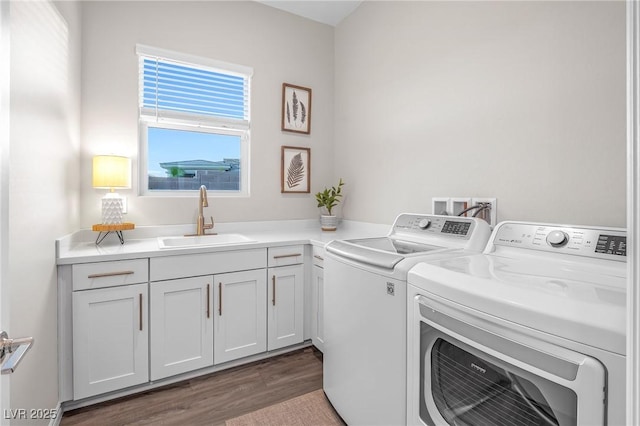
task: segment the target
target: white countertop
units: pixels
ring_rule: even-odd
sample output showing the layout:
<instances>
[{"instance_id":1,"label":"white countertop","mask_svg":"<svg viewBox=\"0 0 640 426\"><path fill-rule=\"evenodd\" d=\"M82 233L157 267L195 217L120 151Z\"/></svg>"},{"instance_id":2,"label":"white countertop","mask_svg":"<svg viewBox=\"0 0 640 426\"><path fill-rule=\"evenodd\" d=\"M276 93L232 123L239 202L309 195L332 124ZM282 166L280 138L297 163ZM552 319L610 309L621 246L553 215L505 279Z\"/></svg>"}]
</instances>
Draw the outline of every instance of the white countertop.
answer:
<instances>
[{"instance_id":1,"label":"white countertop","mask_svg":"<svg viewBox=\"0 0 640 426\"><path fill-rule=\"evenodd\" d=\"M322 246L335 239L347 239L386 236L392 225L376 224L344 220L340 224L336 232L322 232L318 220L292 220L289 221L241 222L216 224L213 231L219 234L230 233L240 234L250 238L251 242L241 244L159 249L158 237L179 236L194 233L196 225L141 226L129 231L122 231L125 242L121 245L116 235L108 235L100 245L96 245L97 232L84 229L56 240L56 256L58 265L127 259L146 257L152 257L257 248L295 244L310 244Z\"/></svg>"}]
</instances>

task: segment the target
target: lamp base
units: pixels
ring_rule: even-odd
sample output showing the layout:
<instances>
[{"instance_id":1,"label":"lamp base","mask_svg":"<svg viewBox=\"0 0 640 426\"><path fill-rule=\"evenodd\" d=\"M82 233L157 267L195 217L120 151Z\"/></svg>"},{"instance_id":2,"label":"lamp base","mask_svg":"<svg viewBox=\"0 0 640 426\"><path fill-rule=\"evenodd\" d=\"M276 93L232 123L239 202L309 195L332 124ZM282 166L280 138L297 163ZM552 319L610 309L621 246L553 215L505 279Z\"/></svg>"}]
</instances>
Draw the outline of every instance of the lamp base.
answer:
<instances>
[{"instance_id":1,"label":"lamp base","mask_svg":"<svg viewBox=\"0 0 640 426\"><path fill-rule=\"evenodd\" d=\"M102 224L108 225L109 224L121 224L123 220L123 201L121 197L116 193L110 192L105 195L102 199Z\"/></svg>"}]
</instances>

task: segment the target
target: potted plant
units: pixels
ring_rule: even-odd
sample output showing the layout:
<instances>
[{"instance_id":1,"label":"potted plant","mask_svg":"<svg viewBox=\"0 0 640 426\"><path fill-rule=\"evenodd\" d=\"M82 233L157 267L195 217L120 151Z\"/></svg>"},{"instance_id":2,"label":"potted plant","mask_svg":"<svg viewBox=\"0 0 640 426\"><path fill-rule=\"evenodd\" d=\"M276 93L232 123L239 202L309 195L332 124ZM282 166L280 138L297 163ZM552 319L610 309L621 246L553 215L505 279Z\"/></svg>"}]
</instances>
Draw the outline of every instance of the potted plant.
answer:
<instances>
[{"instance_id":1,"label":"potted plant","mask_svg":"<svg viewBox=\"0 0 640 426\"><path fill-rule=\"evenodd\" d=\"M324 231L335 231L337 228L337 216L332 214L332 209L339 203L342 196L341 190L344 183L340 177L338 185L330 188L325 188L324 191L316 193L315 197L318 203L318 207L324 209L327 214L321 213L321 229Z\"/></svg>"}]
</instances>

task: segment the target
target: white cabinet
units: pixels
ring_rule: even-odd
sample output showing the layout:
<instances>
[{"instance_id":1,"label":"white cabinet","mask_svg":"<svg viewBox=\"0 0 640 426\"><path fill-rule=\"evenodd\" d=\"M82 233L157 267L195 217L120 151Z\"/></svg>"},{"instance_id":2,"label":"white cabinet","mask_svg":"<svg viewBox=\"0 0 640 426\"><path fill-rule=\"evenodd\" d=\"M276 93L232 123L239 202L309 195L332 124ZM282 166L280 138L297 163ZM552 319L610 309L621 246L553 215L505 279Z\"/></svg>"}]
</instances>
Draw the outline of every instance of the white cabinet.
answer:
<instances>
[{"instance_id":1,"label":"white cabinet","mask_svg":"<svg viewBox=\"0 0 640 426\"><path fill-rule=\"evenodd\" d=\"M268 350L273 350L303 342L303 309L304 269L303 264L269 268L268 273L270 281L268 293L267 315L268 333Z\"/></svg>"},{"instance_id":2,"label":"white cabinet","mask_svg":"<svg viewBox=\"0 0 640 426\"><path fill-rule=\"evenodd\" d=\"M197 370L205 372L225 367L220 365L230 361L302 343L309 335L309 323L303 312L312 295L308 292L310 270L305 277L305 245L298 245L204 252L191 254L170 254L141 259L132 259L63 265L58 267L59 298L60 382L60 397L62 401L79 400L155 381Z\"/></svg>"},{"instance_id":3,"label":"white cabinet","mask_svg":"<svg viewBox=\"0 0 640 426\"><path fill-rule=\"evenodd\" d=\"M163 296L152 297L152 379L181 373L214 364L218 364L266 351L266 283L267 249L253 249L224 251L152 258L150 268L152 293L158 291L175 300L175 306L169 311L160 307ZM177 346L184 340L189 340L184 348L173 348L165 343L154 343L174 339ZM164 361L156 359L158 351L163 352Z\"/></svg>"},{"instance_id":4,"label":"white cabinet","mask_svg":"<svg viewBox=\"0 0 640 426\"><path fill-rule=\"evenodd\" d=\"M269 284L267 309L268 339L268 350L273 350L303 342L304 326L303 306L304 302L304 267L302 263L304 259L304 245L299 245L268 248L268 270Z\"/></svg>"},{"instance_id":5,"label":"white cabinet","mask_svg":"<svg viewBox=\"0 0 640 426\"><path fill-rule=\"evenodd\" d=\"M151 381L213 365L213 276L204 276L156 282L150 284L150 341Z\"/></svg>"},{"instance_id":6,"label":"white cabinet","mask_svg":"<svg viewBox=\"0 0 640 426\"><path fill-rule=\"evenodd\" d=\"M323 316L324 312L324 272L323 268L324 252L323 248L313 246L313 260L311 290L312 294L311 307L311 324L312 342L316 348L323 352L324 338L324 320Z\"/></svg>"},{"instance_id":7,"label":"white cabinet","mask_svg":"<svg viewBox=\"0 0 640 426\"><path fill-rule=\"evenodd\" d=\"M180 297L185 299L183 308L192 310L189 315L196 311L201 314L206 300L210 300L209 317L206 322L195 325L196 317L189 319L193 324L172 325L177 333L182 330L175 338L182 339L189 335L200 343L190 342L191 347L189 351L181 352L177 349L170 349L175 353L167 361L180 362L182 368L175 367L174 374L200 368L200 363L212 363L216 365L235 359L266 351L266 278L265 269L267 265L266 248L258 248L172 256L155 257L151 259L150 271L152 291L159 283L176 281L193 290L196 286L201 285L198 298L195 291L188 302L184 294L175 293L173 297ZM168 317L159 313L153 317L152 334L155 337L155 324L169 321ZM213 357L211 362L204 349L212 351ZM161 367L168 376L173 369ZM151 356L154 360L155 345L153 344ZM205 295L209 284L209 298ZM189 361L188 356L196 358Z\"/></svg>"},{"instance_id":8,"label":"white cabinet","mask_svg":"<svg viewBox=\"0 0 640 426\"><path fill-rule=\"evenodd\" d=\"M148 357L148 259L134 259L130 260L78 264L71 267L72 284L71 289L73 352L73 399L79 399L147 382L149 378Z\"/></svg>"},{"instance_id":9,"label":"white cabinet","mask_svg":"<svg viewBox=\"0 0 640 426\"><path fill-rule=\"evenodd\" d=\"M304 258L304 245L268 248L268 270L263 269L214 275L214 305L216 310L214 322L214 364L219 364L269 350L273 350L303 342L304 267L302 263Z\"/></svg>"},{"instance_id":10,"label":"white cabinet","mask_svg":"<svg viewBox=\"0 0 640 426\"><path fill-rule=\"evenodd\" d=\"M73 398L79 399L135 385L147 382L149 378L148 359L148 332L147 307L148 283L72 292L73 314Z\"/></svg>"},{"instance_id":11,"label":"white cabinet","mask_svg":"<svg viewBox=\"0 0 640 426\"><path fill-rule=\"evenodd\" d=\"M223 274L214 276L214 305L215 309L214 320L214 363L219 364L239 358L267 351L266 302L267 294L265 269L254 270Z\"/></svg>"}]
</instances>

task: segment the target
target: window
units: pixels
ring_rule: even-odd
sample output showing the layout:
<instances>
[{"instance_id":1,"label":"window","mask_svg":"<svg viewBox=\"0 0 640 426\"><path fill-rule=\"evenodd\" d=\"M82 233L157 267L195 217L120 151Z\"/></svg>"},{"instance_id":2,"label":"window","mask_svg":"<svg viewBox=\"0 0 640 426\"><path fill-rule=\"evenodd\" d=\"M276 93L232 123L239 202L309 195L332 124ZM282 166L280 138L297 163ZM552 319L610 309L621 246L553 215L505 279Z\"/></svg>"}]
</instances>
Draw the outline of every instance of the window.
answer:
<instances>
[{"instance_id":1,"label":"window","mask_svg":"<svg viewBox=\"0 0 640 426\"><path fill-rule=\"evenodd\" d=\"M252 69L199 57L138 45L136 50L139 56L139 115L141 148L140 171L141 193L178 195L197 190L202 185L217 195L248 195L248 155L250 120L249 115L249 88Z\"/></svg>"}]
</instances>

